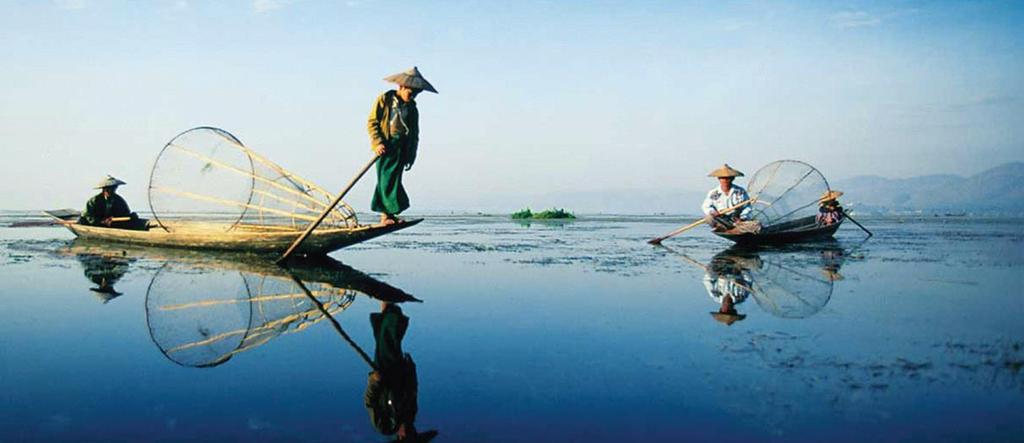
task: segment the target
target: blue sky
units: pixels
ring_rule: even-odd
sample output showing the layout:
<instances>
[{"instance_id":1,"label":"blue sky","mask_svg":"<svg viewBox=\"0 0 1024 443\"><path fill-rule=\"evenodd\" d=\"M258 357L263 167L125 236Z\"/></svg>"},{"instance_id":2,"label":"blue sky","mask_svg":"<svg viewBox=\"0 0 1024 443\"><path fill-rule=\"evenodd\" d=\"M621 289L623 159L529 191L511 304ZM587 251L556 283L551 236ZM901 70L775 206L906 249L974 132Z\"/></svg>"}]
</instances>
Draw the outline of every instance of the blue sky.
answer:
<instances>
[{"instance_id":1,"label":"blue sky","mask_svg":"<svg viewBox=\"0 0 1024 443\"><path fill-rule=\"evenodd\" d=\"M149 169L159 149L178 132L199 125L220 126L280 164L331 189L339 189L370 156L364 121L374 97L388 88L382 77L416 64L441 93L421 97L422 155L407 180L415 209L469 209L485 199L552 192L664 188L666 192L711 187L705 172L725 161L749 173L774 159L795 158L817 165L830 179L869 174L897 177L937 173L973 174L1005 162L1024 160L1024 37L1024 6L1011 2L478 2L148 1L63 0L22 2L0 1L0 144L5 160L0 166L9 191L0 200L0 209L80 207L98 178L109 172L130 182L122 191L136 207L143 210ZM372 182L367 179L345 200L366 211ZM528 201L510 201L509 207L527 206Z\"/></svg>"}]
</instances>

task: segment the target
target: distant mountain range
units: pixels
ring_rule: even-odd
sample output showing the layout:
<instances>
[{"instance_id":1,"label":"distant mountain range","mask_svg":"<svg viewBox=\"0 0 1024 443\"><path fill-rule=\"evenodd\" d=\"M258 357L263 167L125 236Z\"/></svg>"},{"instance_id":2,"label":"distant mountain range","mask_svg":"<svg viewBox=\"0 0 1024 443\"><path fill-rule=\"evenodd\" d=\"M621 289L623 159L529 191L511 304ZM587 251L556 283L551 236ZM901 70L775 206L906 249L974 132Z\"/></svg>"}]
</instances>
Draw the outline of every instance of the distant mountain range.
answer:
<instances>
[{"instance_id":1,"label":"distant mountain range","mask_svg":"<svg viewBox=\"0 0 1024 443\"><path fill-rule=\"evenodd\" d=\"M830 187L844 192L841 202L846 206L862 213L901 213L916 212L931 213L1024 215L1024 161L1005 164L968 177L953 175L930 175L901 179L892 179L876 176L859 176L830 182ZM696 214L707 190L657 189L616 189L601 191L554 191L546 193L474 196L465 201L425 202L427 208L451 208L460 211L494 213L507 213L528 207L537 210L557 207L580 213L635 214ZM709 182L708 189L714 184Z\"/></svg>"},{"instance_id":2,"label":"distant mountain range","mask_svg":"<svg viewBox=\"0 0 1024 443\"><path fill-rule=\"evenodd\" d=\"M918 211L932 213L951 212L1017 214L1024 214L1024 162L1014 162L1001 165L969 177L953 175L930 175L901 179L889 179L877 176L859 176L830 183L831 187L845 192L841 202L864 212L911 212Z\"/></svg>"}]
</instances>

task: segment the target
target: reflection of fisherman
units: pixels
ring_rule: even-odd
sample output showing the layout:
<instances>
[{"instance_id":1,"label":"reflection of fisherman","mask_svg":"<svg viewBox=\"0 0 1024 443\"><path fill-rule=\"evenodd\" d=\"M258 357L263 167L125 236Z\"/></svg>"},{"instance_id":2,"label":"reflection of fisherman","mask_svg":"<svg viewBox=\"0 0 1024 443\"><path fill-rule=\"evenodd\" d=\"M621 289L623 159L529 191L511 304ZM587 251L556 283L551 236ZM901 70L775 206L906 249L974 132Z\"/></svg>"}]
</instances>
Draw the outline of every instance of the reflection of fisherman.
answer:
<instances>
[{"instance_id":1,"label":"reflection of fisherman","mask_svg":"<svg viewBox=\"0 0 1024 443\"><path fill-rule=\"evenodd\" d=\"M364 404L368 411L371 422L377 431L385 435L395 435L398 440L414 439L417 435L414 423L418 409L418 384L415 364L409 354L403 352L401 344L409 324L409 319L396 304L383 302L381 312L371 314L370 319L376 344L374 358L375 370L370 373L364 399Z\"/></svg>"},{"instance_id":2,"label":"reflection of fisherman","mask_svg":"<svg viewBox=\"0 0 1024 443\"><path fill-rule=\"evenodd\" d=\"M843 218L843 209L836 199L844 194L839 191L830 190L825 192L819 200L820 204L819 208L819 212L815 219L819 226L827 226L841 222Z\"/></svg>"},{"instance_id":3,"label":"reflection of fisherman","mask_svg":"<svg viewBox=\"0 0 1024 443\"><path fill-rule=\"evenodd\" d=\"M833 282L845 279L839 272L841 266L845 258L844 249L837 247L823 249L821 252L822 266L822 273L828 281Z\"/></svg>"},{"instance_id":4,"label":"reflection of fisherman","mask_svg":"<svg viewBox=\"0 0 1024 443\"><path fill-rule=\"evenodd\" d=\"M739 314L735 308L736 304L743 303L751 295L752 279L745 270L752 267L760 267L759 261L720 253L713 258L711 264L706 269L706 273L703 281L708 294L720 307L718 311L710 313L714 319L727 325L745 319L746 315Z\"/></svg>"},{"instance_id":5,"label":"reflection of fisherman","mask_svg":"<svg viewBox=\"0 0 1024 443\"><path fill-rule=\"evenodd\" d=\"M98 255L84 254L76 256L84 268L84 276L98 286L89 288L92 291L101 299L104 304L123 294L117 291L113 286L128 272L131 260L120 258L115 258Z\"/></svg>"}]
</instances>

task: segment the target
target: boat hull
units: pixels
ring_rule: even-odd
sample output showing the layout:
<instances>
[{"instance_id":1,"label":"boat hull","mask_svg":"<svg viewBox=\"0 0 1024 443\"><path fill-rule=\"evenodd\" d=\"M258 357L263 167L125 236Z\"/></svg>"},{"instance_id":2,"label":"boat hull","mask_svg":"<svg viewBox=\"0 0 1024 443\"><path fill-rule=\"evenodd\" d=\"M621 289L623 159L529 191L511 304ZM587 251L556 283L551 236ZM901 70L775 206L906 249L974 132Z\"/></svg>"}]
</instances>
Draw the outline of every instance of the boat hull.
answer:
<instances>
[{"instance_id":1,"label":"boat hull","mask_svg":"<svg viewBox=\"0 0 1024 443\"><path fill-rule=\"evenodd\" d=\"M773 245L825 241L831 239L840 226L842 222L831 225L806 229L755 234L751 233L732 234L724 232L713 232L718 236L734 242L740 245Z\"/></svg>"},{"instance_id":2,"label":"boat hull","mask_svg":"<svg viewBox=\"0 0 1024 443\"><path fill-rule=\"evenodd\" d=\"M234 229L225 232L222 225L219 230L215 224L194 222L175 225L173 230L168 231L156 226L147 230L117 229L77 224L64 225L79 238L95 241L104 241L138 245L194 249L263 253L283 253L303 232L290 229L281 230L259 229ZM325 255L330 252L383 235L413 226L419 223L423 219L415 219L409 221L388 225L366 225L353 228L325 228L315 230L297 249L297 253L309 255Z\"/></svg>"}]
</instances>

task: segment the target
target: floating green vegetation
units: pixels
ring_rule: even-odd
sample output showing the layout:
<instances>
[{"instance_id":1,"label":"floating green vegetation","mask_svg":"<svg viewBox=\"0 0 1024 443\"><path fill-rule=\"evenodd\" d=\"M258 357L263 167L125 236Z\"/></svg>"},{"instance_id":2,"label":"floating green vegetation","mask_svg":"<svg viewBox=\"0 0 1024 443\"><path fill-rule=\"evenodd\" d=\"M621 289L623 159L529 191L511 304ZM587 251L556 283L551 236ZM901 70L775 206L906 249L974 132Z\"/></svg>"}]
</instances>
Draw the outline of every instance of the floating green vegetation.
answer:
<instances>
[{"instance_id":1,"label":"floating green vegetation","mask_svg":"<svg viewBox=\"0 0 1024 443\"><path fill-rule=\"evenodd\" d=\"M574 219L576 218L572 213L560 208L547 210L535 213L528 208L511 214L511 218L520 220L531 219L535 220L544 219Z\"/></svg>"}]
</instances>

